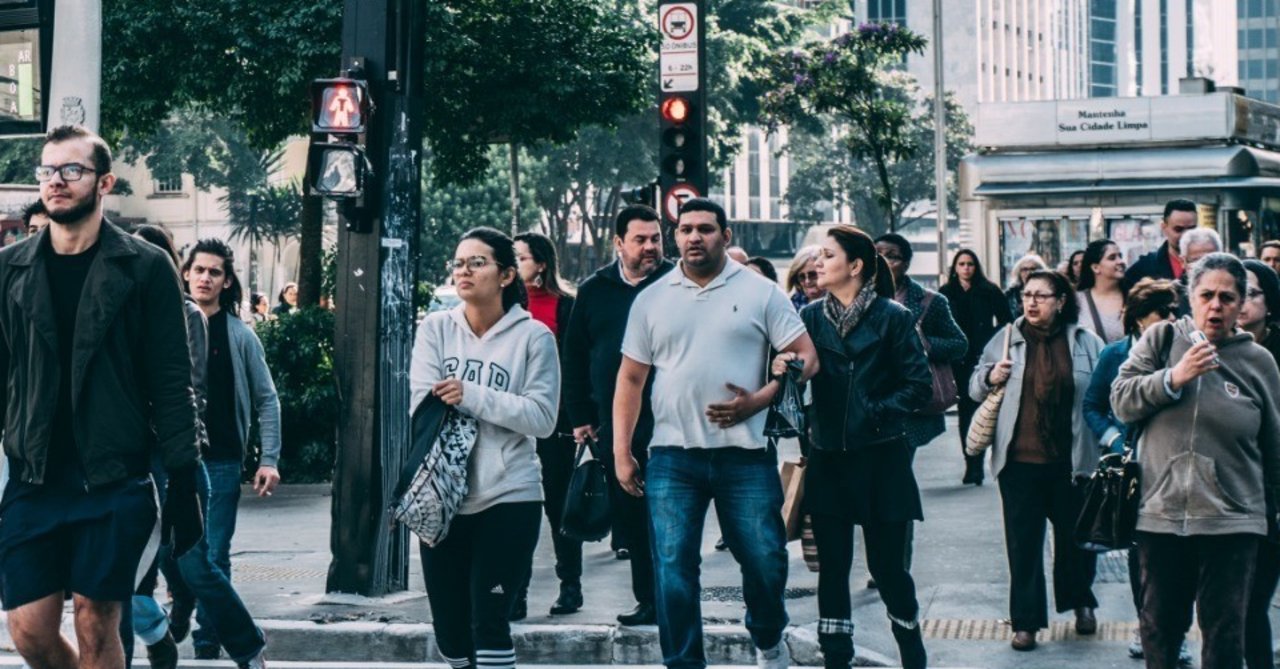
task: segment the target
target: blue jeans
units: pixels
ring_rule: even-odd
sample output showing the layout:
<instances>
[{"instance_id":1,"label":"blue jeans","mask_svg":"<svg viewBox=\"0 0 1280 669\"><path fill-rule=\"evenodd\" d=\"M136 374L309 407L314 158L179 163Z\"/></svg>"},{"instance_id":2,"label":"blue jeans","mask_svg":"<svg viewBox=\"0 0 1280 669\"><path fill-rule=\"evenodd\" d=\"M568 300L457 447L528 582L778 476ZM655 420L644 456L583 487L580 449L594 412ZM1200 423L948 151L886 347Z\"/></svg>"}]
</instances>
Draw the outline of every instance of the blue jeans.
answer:
<instances>
[{"instance_id":1,"label":"blue jeans","mask_svg":"<svg viewBox=\"0 0 1280 669\"><path fill-rule=\"evenodd\" d=\"M747 609L745 624L757 649L776 648L788 622L784 601L788 562L781 508L783 497L774 449L687 449L676 447L655 447L650 452L644 491L648 502L656 587L656 608L663 662L668 667L705 667L700 600L700 554L705 518L710 501L714 500L721 531L742 572L744 598Z\"/></svg>"},{"instance_id":2,"label":"blue jeans","mask_svg":"<svg viewBox=\"0 0 1280 669\"><path fill-rule=\"evenodd\" d=\"M215 460L204 463L209 476L202 491L206 492L205 505L205 535L201 542L177 561L185 583L196 595L198 629L192 632L193 644L200 648L224 646L232 659L241 662L251 659L265 646L265 640L230 582L230 544L235 528L241 478L241 462Z\"/></svg>"}]
</instances>

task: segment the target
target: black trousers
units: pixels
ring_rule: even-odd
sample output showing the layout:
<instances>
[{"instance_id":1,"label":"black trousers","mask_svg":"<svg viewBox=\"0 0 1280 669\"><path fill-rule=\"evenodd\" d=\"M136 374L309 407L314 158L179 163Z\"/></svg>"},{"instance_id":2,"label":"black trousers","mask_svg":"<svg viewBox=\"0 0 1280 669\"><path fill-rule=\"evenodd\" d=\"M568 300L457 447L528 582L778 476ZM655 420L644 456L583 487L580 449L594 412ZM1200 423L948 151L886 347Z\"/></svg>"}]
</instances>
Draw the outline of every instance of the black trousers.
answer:
<instances>
[{"instance_id":1,"label":"black trousers","mask_svg":"<svg viewBox=\"0 0 1280 669\"><path fill-rule=\"evenodd\" d=\"M1280 577L1280 545L1268 540L1259 540L1253 583L1251 588L1247 610L1245 634L1245 658L1248 669L1273 669L1274 659L1269 611Z\"/></svg>"},{"instance_id":2,"label":"black trousers","mask_svg":"<svg viewBox=\"0 0 1280 669\"><path fill-rule=\"evenodd\" d=\"M1073 538L1073 530L1083 502L1083 488L1073 482L1069 463L1037 464L1008 462L998 476L1004 518L1006 546L1010 572L1010 612L1013 631L1034 632L1048 626L1046 579L1044 565L1044 546L1047 520L1053 527L1054 555L1053 574L1055 610L1063 612L1082 607L1094 608L1098 606L1092 587L1096 572L1096 554L1077 548Z\"/></svg>"},{"instance_id":3,"label":"black trousers","mask_svg":"<svg viewBox=\"0 0 1280 669\"><path fill-rule=\"evenodd\" d=\"M1201 669L1240 669L1244 660L1245 619L1257 556L1259 536L1246 534L1185 536L1139 532L1136 541L1142 573L1142 607L1140 613L1140 632L1148 669L1176 669L1181 642L1191 625L1193 604L1202 634Z\"/></svg>"},{"instance_id":4,"label":"black trousers","mask_svg":"<svg viewBox=\"0 0 1280 669\"><path fill-rule=\"evenodd\" d=\"M535 502L497 504L479 513L455 517L444 541L434 548L419 544L438 650L452 668L474 665L493 669L515 666L514 648L510 633L509 616L517 595L528 581L539 532L541 503Z\"/></svg>"},{"instance_id":5,"label":"black trousers","mask_svg":"<svg viewBox=\"0 0 1280 669\"><path fill-rule=\"evenodd\" d=\"M827 666L837 665L846 666L854 657L849 581L854 555L854 520L834 515L811 514L813 533L821 565L818 582L819 642ZM863 523L862 528L866 545L864 551L869 572L878 585L879 592L891 619L906 627L912 627L917 621L919 610L914 581L905 565L904 554L910 521L888 523Z\"/></svg>"},{"instance_id":6,"label":"black trousers","mask_svg":"<svg viewBox=\"0 0 1280 669\"><path fill-rule=\"evenodd\" d=\"M966 464L966 474L973 472L979 480L983 478L983 455L971 456L964 453L968 432L974 415L980 403L973 401L962 389L958 403L959 442L961 449L961 454ZM963 383L962 388L967 390L968 374L962 377L957 375L957 383Z\"/></svg>"},{"instance_id":7,"label":"black trousers","mask_svg":"<svg viewBox=\"0 0 1280 669\"><path fill-rule=\"evenodd\" d=\"M537 440L537 454L541 463L544 500L543 508L552 531L553 546L556 559L555 569L558 579L563 583L579 584L582 576L583 551L582 542L561 534L559 530L568 489L573 472L576 447L571 436L557 434L549 438Z\"/></svg>"},{"instance_id":8,"label":"black trousers","mask_svg":"<svg viewBox=\"0 0 1280 669\"><path fill-rule=\"evenodd\" d=\"M626 493L617 482L612 451L612 433L606 428L600 428L597 449L599 458L605 466L611 494L610 499L613 521L612 530L616 547L628 549L633 596L639 604L654 604L655 581L653 561L649 537L649 518L646 500ZM641 475L645 472L648 458L646 445L636 440L633 444L632 453L639 463Z\"/></svg>"}]
</instances>

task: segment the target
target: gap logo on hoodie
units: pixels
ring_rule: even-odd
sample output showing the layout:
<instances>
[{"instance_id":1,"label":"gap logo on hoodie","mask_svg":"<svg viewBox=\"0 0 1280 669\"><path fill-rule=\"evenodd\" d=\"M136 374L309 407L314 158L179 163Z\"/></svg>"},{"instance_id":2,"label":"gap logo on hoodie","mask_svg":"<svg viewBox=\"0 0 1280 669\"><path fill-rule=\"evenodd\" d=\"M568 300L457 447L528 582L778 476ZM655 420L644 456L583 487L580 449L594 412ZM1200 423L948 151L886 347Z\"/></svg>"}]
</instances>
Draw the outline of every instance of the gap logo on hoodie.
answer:
<instances>
[{"instance_id":1,"label":"gap logo on hoodie","mask_svg":"<svg viewBox=\"0 0 1280 669\"><path fill-rule=\"evenodd\" d=\"M510 372L493 362L489 362L487 379L482 380L485 361L467 358L462 365L462 375L457 374L460 364L460 359L456 357L448 357L442 361L442 368L446 378L458 378L465 382L483 384L490 388L505 392L509 391L511 376Z\"/></svg>"}]
</instances>

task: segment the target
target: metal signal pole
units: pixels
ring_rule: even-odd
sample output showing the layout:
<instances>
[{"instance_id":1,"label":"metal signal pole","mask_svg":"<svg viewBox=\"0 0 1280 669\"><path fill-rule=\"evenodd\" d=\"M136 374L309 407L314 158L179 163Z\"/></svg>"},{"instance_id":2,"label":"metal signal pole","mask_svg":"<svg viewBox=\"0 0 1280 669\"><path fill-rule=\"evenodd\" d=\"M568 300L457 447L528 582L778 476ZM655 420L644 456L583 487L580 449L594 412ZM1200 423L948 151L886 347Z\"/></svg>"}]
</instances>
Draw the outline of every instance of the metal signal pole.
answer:
<instances>
[{"instance_id":1,"label":"metal signal pole","mask_svg":"<svg viewBox=\"0 0 1280 669\"><path fill-rule=\"evenodd\" d=\"M938 249L938 262L939 286L944 284L948 276L947 241L948 214L947 193L947 159L944 72L943 74L942 0L933 0L933 48L934 62L935 166L935 188Z\"/></svg>"}]
</instances>

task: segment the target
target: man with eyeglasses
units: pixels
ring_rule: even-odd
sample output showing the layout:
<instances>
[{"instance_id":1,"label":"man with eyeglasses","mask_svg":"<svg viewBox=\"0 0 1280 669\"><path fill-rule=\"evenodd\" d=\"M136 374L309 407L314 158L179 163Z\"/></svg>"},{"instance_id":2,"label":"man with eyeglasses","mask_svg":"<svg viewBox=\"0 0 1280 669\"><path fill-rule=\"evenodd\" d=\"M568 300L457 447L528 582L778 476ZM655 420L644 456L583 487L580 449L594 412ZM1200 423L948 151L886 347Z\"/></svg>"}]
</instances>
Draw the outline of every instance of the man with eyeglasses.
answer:
<instances>
[{"instance_id":1,"label":"man with eyeglasses","mask_svg":"<svg viewBox=\"0 0 1280 669\"><path fill-rule=\"evenodd\" d=\"M79 126L62 126L49 131L35 174L51 224L30 242L0 250L0 293L8 297L0 307L0 374L8 391L0 396L4 417L4 447L11 475L0 503L0 593L14 645L31 667L118 669L125 659L119 628L124 603L133 595L142 568L149 567L162 535L174 530L174 553L183 554L199 541L201 526L196 484L196 421L182 292L170 261L159 249L123 233L103 217L103 200L115 184L109 148L101 138ZM156 493L150 474L153 458L161 463L170 480L162 527L157 518ZM78 652L59 633L65 591L74 599Z\"/></svg>"},{"instance_id":2,"label":"man with eyeglasses","mask_svg":"<svg viewBox=\"0 0 1280 669\"><path fill-rule=\"evenodd\" d=\"M1122 282L1122 289L1126 292L1141 278L1148 277L1159 279L1182 279L1188 264L1181 255L1180 241L1183 234L1197 227L1197 208L1194 202L1184 199L1176 199L1168 202L1165 206L1161 222L1161 231L1166 241L1154 251L1142 256L1129 267Z\"/></svg>"}]
</instances>

